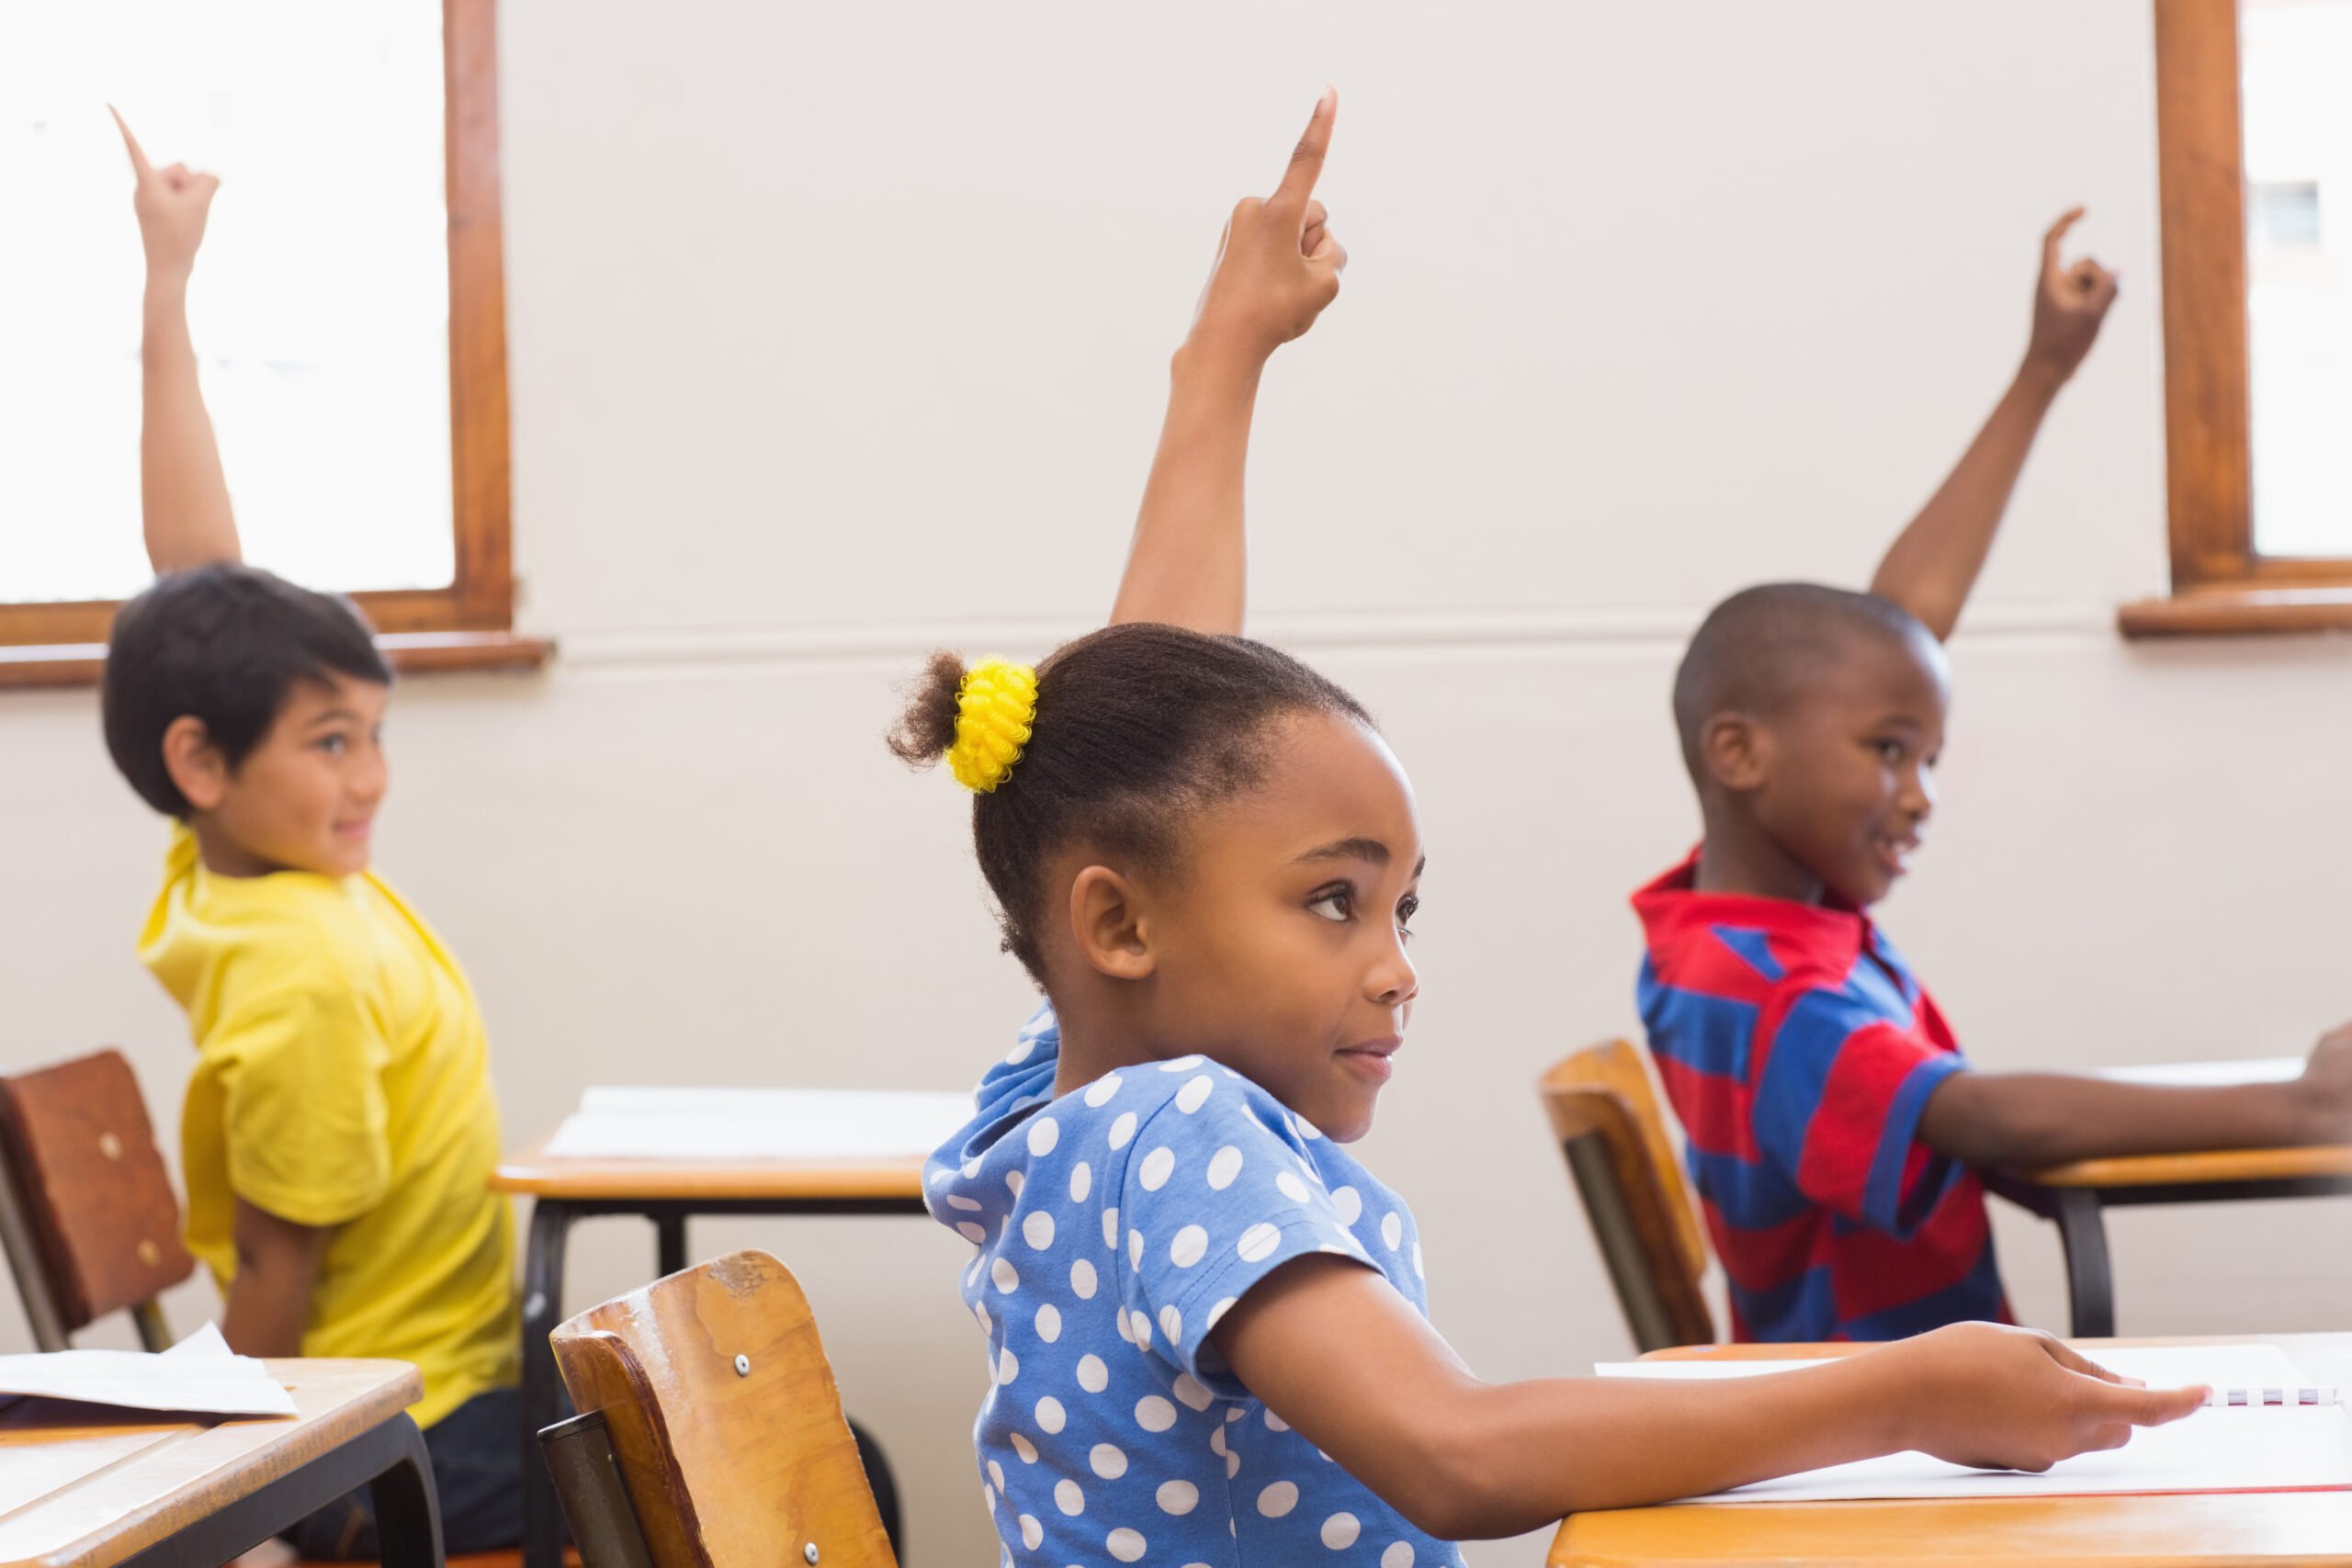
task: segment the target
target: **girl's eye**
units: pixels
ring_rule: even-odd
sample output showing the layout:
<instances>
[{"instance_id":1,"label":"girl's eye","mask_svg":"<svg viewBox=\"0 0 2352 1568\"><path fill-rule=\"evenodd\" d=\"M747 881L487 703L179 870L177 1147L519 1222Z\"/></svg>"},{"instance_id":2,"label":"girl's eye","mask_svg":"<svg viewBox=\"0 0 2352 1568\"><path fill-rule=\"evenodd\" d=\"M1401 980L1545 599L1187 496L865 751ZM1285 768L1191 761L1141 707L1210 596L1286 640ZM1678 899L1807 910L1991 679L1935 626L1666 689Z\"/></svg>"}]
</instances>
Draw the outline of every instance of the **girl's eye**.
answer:
<instances>
[{"instance_id":1,"label":"girl's eye","mask_svg":"<svg viewBox=\"0 0 2352 1568\"><path fill-rule=\"evenodd\" d=\"M1321 890L1310 901L1307 908L1320 918L1334 923L1343 923L1352 918L1353 890L1346 886Z\"/></svg>"},{"instance_id":2,"label":"girl's eye","mask_svg":"<svg viewBox=\"0 0 2352 1568\"><path fill-rule=\"evenodd\" d=\"M340 756L347 750L348 742L345 737L337 734L322 737L317 743L319 749L333 756Z\"/></svg>"},{"instance_id":3,"label":"girl's eye","mask_svg":"<svg viewBox=\"0 0 2352 1568\"><path fill-rule=\"evenodd\" d=\"M1409 938L1413 933L1408 923L1419 911L1419 897L1408 895L1398 903L1396 913L1396 922L1400 933Z\"/></svg>"},{"instance_id":4,"label":"girl's eye","mask_svg":"<svg viewBox=\"0 0 2352 1568\"><path fill-rule=\"evenodd\" d=\"M1902 741L1889 739L1872 742L1873 749L1882 761L1891 765L1899 764L1903 758L1905 748Z\"/></svg>"}]
</instances>

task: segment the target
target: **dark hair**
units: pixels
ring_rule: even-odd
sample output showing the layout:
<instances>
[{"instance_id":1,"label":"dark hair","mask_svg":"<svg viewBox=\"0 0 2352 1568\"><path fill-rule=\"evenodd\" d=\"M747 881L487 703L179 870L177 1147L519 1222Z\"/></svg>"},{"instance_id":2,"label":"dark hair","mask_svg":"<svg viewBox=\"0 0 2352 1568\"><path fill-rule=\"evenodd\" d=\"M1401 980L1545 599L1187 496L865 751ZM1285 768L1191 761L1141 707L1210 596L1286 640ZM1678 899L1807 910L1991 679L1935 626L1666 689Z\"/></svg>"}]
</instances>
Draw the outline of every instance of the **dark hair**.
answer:
<instances>
[{"instance_id":1,"label":"dark hair","mask_svg":"<svg viewBox=\"0 0 2352 1568\"><path fill-rule=\"evenodd\" d=\"M972 801L978 863L999 906L1004 945L1042 986L1046 979L1038 933L1046 897L1044 871L1052 854L1075 842L1091 843L1148 867L1166 867L1181 846L1182 828L1200 807L1245 791L1262 777L1270 724L1294 713L1332 713L1371 726L1366 710L1340 687L1284 653L1243 637L1204 635L1164 624L1132 623L1110 626L1064 645L1039 666L1034 733L1004 784ZM888 743L901 759L920 766L938 761L955 742L963 660L944 651L933 655L910 692L906 711Z\"/></svg>"},{"instance_id":2,"label":"dark hair","mask_svg":"<svg viewBox=\"0 0 2352 1568\"><path fill-rule=\"evenodd\" d=\"M388 685L393 679L359 610L345 598L300 588L261 570L224 562L167 575L122 606L113 624L102 685L102 721L107 747L119 770L141 798L160 812L185 818L192 808L164 765L162 744L165 732L179 716L195 716L232 770L261 742L297 682L325 680L331 671Z\"/></svg>"},{"instance_id":3,"label":"dark hair","mask_svg":"<svg viewBox=\"0 0 2352 1568\"><path fill-rule=\"evenodd\" d=\"M1734 594L1713 608L1694 635L1678 670L1673 693L1674 715L1687 768L1695 783L1703 780L1702 747L1704 724L1714 715L1736 710L1769 716L1779 711L1829 665L1849 655L1858 637L1893 645L1935 645L1933 634L1904 607L1877 595L1803 581L1755 586Z\"/></svg>"}]
</instances>

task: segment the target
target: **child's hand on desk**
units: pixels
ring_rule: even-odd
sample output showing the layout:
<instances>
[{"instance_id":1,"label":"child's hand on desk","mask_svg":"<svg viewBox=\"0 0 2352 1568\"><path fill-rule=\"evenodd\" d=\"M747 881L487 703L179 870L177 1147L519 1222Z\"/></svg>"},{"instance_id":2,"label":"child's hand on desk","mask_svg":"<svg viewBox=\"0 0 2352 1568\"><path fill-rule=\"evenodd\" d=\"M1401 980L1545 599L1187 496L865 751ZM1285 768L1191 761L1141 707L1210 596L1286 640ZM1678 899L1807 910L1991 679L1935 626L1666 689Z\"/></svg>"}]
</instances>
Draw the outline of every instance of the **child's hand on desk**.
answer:
<instances>
[{"instance_id":1,"label":"child's hand on desk","mask_svg":"<svg viewBox=\"0 0 2352 1568\"><path fill-rule=\"evenodd\" d=\"M179 163L159 170L153 167L120 114L109 106L125 144L135 175L134 205L151 275L186 275L190 271L204 233L209 207L220 183L217 175L190 170Z\"/></svg>"},{"instance_id":2,"label":"child's hand on desk","mask_svg":"<svg viewBox=\"0 0 2352 1568\"><path fill-rule=\"evenodd\" d=\"M2087 255L2069 265L2062 264L2061 247L2064 234L2085 213L2078 207L2061 216L2045 233L2027 363L2045 370L2060 381L2069 378L2092 347L2119 288L2118 277Z\"/></svg>"},{"instance_id":3,"label":"child's hand on desk","mask_svg":"<svg viewBox=\"0 0 2352 1568\"><path fill-rule=\"evenodd\" d=\"M1347 254L1329 229L1325 209L1312 195L1329 148L1336 109L1336 91L1327 87L1273 196L1266 198L1248 197L1238 204L1227 222L1211 275L1201 296L1193 330L1193 342L1224 346L1261 360L1282 344L1303 334L1338 294Z\"/></svg>"},{"instance_id":4,"label":"child's hand on desk","mask_svg":"<svg viewBox=\"0 0 2352 1568\"><path fill-rule=\"evenodd\" d=\"M2346 1023L2324 1035L2313 1049L2297 1083L2299 1093L2312 1120L2312 1143L2352 1143L2352 1023Z\"/></svg>"},{"instance_id":5,"label":"child's hand on desk","mask_svg":"<svg viewBox=\"0 0 2352 1568\"><path fill-rule=\"evenodd\" d=\"M1908 1375L1896 1387L1909 1391L1900 1419L1908 1424L1904 1445L1958 1464L2037 1472L2081 1452L2121 1448L2136 1427L2159 1425L2181 1418L2200 1406L2204 1388L2153 1389L2123 1381L2049 1336L2031 1330L1970 1322L1933 1331L1874 1353L1915 1358Z\"/></svg>"}]
</instances>

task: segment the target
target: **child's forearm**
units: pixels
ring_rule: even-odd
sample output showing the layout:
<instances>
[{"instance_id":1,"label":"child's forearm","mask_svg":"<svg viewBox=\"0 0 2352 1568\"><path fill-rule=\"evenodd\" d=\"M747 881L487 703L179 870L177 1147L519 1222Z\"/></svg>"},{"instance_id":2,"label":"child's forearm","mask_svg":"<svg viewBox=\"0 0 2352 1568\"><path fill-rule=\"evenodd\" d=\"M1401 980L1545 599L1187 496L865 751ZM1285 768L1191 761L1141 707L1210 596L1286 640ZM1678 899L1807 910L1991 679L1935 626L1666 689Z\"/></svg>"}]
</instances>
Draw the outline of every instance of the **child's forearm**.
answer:
<instances>
[{"instance_id":1,"label":"child's forearm","mask_svg":"<svg viewBox=\"0 0 2352 1568\"><path fill-rule=\"evenodd\" d=\"M333 1231L288 1222L239 1198L233 1209L232 1235L236 1267L226 1294L221 1328L224 1340L238 1353L254 1357L298 1356L317 1278Z\"/></svg>"},{"instance_id":2,"label":"child's forearm","mask_svg":"<svg viewBox=\"0 0 2352 1568\"><path fill-rule=\"evenodd\" d=\"M2208 1087L2145 1085L2066 1075L1968 1071L1953 1075L1933 1091L1922 1116L1919 1137L1932 1147L1974 1166L2034 1168L2088 1158L2302 1145L2352 1136L2301 1080Z\"/></svg>"},{"instance_id":3,"label":"child's forearm","mask_svg":"<svg viewBox=\"0 0 2352 1568\"><path fill-rule=\"evenodd\" d=\"M152 566L159 574L241 558L241 547L213 429L203 400L186 309L187 274L169 272L149 276L144 301L142 347L141 502L144 536Z\"/></svg>"},{"instance_id":4,"label":"child's forearm","mask_svg":"<svg viewBox=\"0 0 2352 1568\"><path fill-rule=\"evenodd\" d=\"M307 1284L300 1291L264 1269L244 1269L233 1280L227 1292L221 1327L222 1337L235 1353L259 1358L298 1356L307 1318L309 1295Z\"/></svg>"},{"instance_id":5,"label":"child's forearm","mask_svg":"<svg viewBox=\"0 0 2352 1568\"><path fill-rule=\"evenodd\" d=\"M1939 640L1949 637L1985 562L2027 457L2065 376L2029 357L1951 473L1889 549L1871 582L1871 592L1909 609Z\"/></svg>"},{"instance_id":6,"label":"child's forearm","mask_svg":"<svg viewBox=\"0 0 2352 1568\"><path fill-rule=\"evenodd\" d=\"M1246 591L1245 468L1254 403L1264 362L1262 356L1215 342L1189 341L1173 357L1167 414L1142 502L1126 567L1110 617L1112 622L1160 621L1208 634L1238 634L1242 627Z\"/></svg>"},{"instance_id":7,"label":"child's forearm","mask_svg":"<svg viewBox=\"0 0 2352 1568\"><path fill-rule=\"evenodd\" d=\"M1890 549L1871 584L1871 591L1909 609L1940 639L1949 637L1983 568L2019 473L2050 404L2090 349L2117 291L2117 277L2088 257L2065 265L2061 253L2064 238L2084 212L2076 209L2064 215L2044 233L2030 339L2024 363L2011 386L1951 475Z\"/></svg>"},{"instance_id":8,"label":"child's forearm","mask_svg":"<svg viewBox=\"0 0 2352 1568\"><path fill-rule=\"evenodd\" d=\"M1419 1314L1377 1276L1353 1263L1319 1257L1296 1259L1247 1292L1212 1337L1235 1375L1273 1412L1419 1528L1441 1538L1509 1536L1580 1510L1657 1503L1910 1448L1963 1464L2041 1468L2072 1454L2120 1443L2129 1426L2177 1418L2192 1409L2199 1392L2124 1388L2066 1348L2030 1331L1977 1324L1952 1325L1781 1378L1690 1381L1548 1379L1512 1384L1481 1383Z\"/></svg>"},{"instance_id":9,"label":"child's forearm","mask_svg":"<svg viewBox=\"0 0 2352 1568\"><path fill-rule=\"evenodd\" d=\"M1472 1404L1477 1427L1450 1448L1465 1470L1453 1488L1470 1506L1464 1516L1440 1519L1455 1538L1493 1538L1544 1528L1571 1514L1702 1495L1778 1476L1896 1451L1906 1446L1901 1412L1919 1389L1895 1387L1878 1355L1830 1359L1792 1376L1731 1380L1556 1379L1487 1386Z\"/></svg>"},{"instance_id":10,"label":"child's forearm","mask_svg":"<svg viewBox=\"0 0 2352 1568\"><path fill-rule=\"evenodd\" d=\"M1326 88L1272 197L1236 204L1187 341L1173 360L1169 407L1111 622L1159 621L1207 634L1237 635L1242 628L1245 592L1244 472L1256 393L1265 361L1281 344L1304 333L1336 295L1346 257L1312 192L1329 142L1337 96Z\"/></svg>"},{"instance_id":11,"label":"child's forearm","mask_svg":"<svg viewBox=\"0 0 2352 1568\"><path fill-rule=\"evenodd\" d=\"M1892 1355L1878 1351L1765 1382L1556 1377L1498 1384L1478 1381L1430 1325L1372 1277L1321 1259L1300 1262L1233 1308L1218 1340L1237 1375L1271 1408L1424 1531L1446 1539L1505 1537L1542 1527L1577 1511L1656 1503L1913 1446L1899 1413L1918 1402L1933 1375L1934 1348Z\"/></svg>"}]
</instances>

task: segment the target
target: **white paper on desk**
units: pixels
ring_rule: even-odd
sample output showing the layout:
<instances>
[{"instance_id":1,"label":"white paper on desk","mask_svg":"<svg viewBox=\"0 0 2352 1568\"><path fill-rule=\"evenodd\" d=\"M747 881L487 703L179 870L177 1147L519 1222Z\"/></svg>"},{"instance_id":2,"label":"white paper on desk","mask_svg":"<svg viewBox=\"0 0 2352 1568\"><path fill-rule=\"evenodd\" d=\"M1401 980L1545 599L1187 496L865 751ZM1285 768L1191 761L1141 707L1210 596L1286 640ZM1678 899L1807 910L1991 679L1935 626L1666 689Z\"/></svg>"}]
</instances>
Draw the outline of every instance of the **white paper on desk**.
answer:
<instances>
[{"instance_id":1,"label":"white paper on desk","mask_svg":"<svg viewBox=\"0 0 2352 1568\"><path fill-rule=\"evenodd\" d=\"M23 1395L62 1399L140 1410L248 1416L295 1416L299 1412L289 1393L259 1360L233 1354L210 1324L163 1353L96 1349L0 1356L0 1396Z\"/></svg>"},{"instance_id":2,"label":"white paper on desk","mask_svg":"<svg viewBox=\"0 0 2352 1568\"><path fill-rule=\"evenodd\" d=\"M2115 1081L2160 1086L2211 1087L2290 1080L2301 1076L2305 1066L2303 1058L2285 1057L2225 1061L2154 1064L2111 1067L2099 1071L2097 1076Z\"/></svg>"},{"instance_id":3,"label":"white paper on desk","mask_svg":"<svg viewBox=\"0 0 2352 1568\"><path fill-rule=\"evenodd\" d=\"M2340 1406L2201 1409L2168 1426L2138 1430L2124 1449L2076 1456L2042 1473L1979 1471L1909 1452L1815 1470L1690 1501L1712 1503L1812 1502L1862 1499L2036 1496L2102 1494L2251 1491L2352 1487L2352 1414ZM2098 1349L2095 1359L2110 1370L2160 1388L2200 1382L2222 1386L2289 1386L2310 1382L2276 1346L2249 1345ZM1599 1376L1693 1379L1766 1375L1816 1364L1801 1361L1660 1360L1599 1365Z\"/></svg>"},{"instance_id":4,"label":"white paper on desk","mask_svg":"<svg viewBox=\"0 0 2352 1568\"><path fill-rule=\"evenodd\" d=\"M969 1093L733 1088L597 1087L583 1090L579 1111L566 1119L543 1149L548 1157L700 1160L911 1158L929 1155L974 1116L976 1107Z\"/></svg>"}]
</instances>

